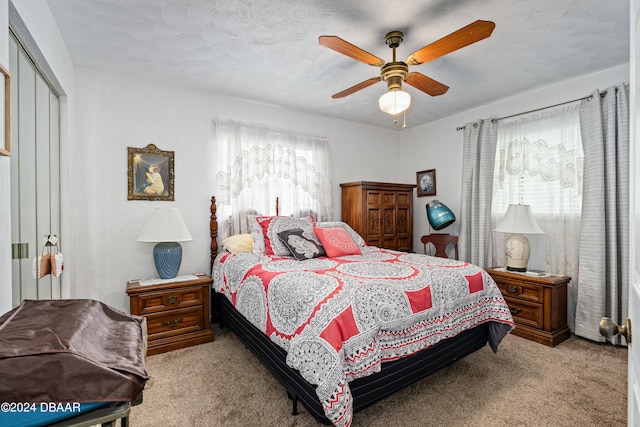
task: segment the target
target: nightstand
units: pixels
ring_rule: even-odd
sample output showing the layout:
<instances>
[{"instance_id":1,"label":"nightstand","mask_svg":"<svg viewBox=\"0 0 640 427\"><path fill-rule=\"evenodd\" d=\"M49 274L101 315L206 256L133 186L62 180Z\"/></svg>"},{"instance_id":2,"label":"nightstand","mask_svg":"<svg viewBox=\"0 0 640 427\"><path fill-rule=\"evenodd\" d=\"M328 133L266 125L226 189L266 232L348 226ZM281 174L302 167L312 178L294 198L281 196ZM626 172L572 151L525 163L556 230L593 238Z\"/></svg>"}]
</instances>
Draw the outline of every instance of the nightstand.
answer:
<instances>
[{"instance_id":1,"label":"nightstand","mask_svg":"<svg viewBox=\"0 0 640 427\"><path fill-rule=\"evenodd\" d=\"M181 348L213 341L213 333L210 327L209 313L210 309L210 296L212 280L208 275L202 274L197 275L179 276L173 279L158 279L136 280L128 282L126 291L130 298L130 310L131 314L144 316L147 320L148 340L148 356Z\"/></svg>"},{"instance_id":2,"label":"nightstand","mask_svg":"<svg viewBox=\"0 0 640 427\"><path fill-rule=\"evenodd\" d=\"M504 269L485 269L495 281L500 289L511 311L516 327L511 333L549 346L554 346L569 338L570 333L567 323L567 284L571 281L570 277L553 275L535 276L524 273L511 272Z\"/></svg>"}]
</instances>

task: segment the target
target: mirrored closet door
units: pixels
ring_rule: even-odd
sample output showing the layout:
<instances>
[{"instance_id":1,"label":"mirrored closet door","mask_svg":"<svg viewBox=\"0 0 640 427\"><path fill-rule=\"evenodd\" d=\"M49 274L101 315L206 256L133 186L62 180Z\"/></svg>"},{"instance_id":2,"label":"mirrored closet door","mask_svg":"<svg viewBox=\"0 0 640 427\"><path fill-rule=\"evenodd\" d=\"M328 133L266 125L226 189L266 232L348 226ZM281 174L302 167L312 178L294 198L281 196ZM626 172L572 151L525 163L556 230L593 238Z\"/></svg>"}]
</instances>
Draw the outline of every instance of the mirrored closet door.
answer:
<instances>
[{"instance_id":1,"label":"mirrored closet door","mask_svg":"<svg viewBox=\"0 0 640 427\"><path fill-rule=\"evenodd\" d=\"M10 47L9 67L11 76L11 112L12 147L11 164L11 184L12 282L13 306L17 306L23 299L41 299L60 298L60 278L50 274L40 278L34 278L33 261L42 252L45 236L55 235L60 238L60 108L59 96L43 76L23 46L11 31L9 43Z\"/></svg>"}]
</instances>

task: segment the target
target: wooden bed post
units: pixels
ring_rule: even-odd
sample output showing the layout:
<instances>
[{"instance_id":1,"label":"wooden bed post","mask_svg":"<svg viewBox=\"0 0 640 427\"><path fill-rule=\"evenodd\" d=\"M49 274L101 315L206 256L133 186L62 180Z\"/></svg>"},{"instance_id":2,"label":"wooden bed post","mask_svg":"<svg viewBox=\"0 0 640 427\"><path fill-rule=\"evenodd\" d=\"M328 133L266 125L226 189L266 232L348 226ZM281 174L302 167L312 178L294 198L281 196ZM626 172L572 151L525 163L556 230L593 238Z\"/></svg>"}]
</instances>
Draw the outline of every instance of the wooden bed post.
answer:
<instances>
[{"instance_id":1,"label":"wooden bed post","mask_svg":"<svg viewBox=\"0 0 640 427\"><path fill-rule=\"evenodd\" d=\"M216 214L217 209L215 196L211 196L210 215L210 234L211 238L210 257L210 268L212 268L216 255L217 257L218 249L217 239L218 233L218 226Z\"/></svg>"}]
</instances>

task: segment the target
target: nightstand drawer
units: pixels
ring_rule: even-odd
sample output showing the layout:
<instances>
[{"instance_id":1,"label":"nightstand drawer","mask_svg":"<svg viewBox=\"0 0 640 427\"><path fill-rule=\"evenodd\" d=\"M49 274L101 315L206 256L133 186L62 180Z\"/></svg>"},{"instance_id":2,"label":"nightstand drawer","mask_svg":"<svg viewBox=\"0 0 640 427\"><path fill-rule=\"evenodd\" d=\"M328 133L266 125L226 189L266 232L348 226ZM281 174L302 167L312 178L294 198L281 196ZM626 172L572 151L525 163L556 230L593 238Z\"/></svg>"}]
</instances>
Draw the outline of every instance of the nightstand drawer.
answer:
<instances>
[{"instance_id":1,"label":"nightstand drawer","mask_svg":"<svg viewBox=\"0 0 640 427\"><path fill-rule=\"evenodd\" d=\"M544 306L541 304L533 303L528 301L504 297L507 304L516 323L531 326L537 328L543 328L543 320Z\"/></svg>"},{"instance_id":2,"label":"nightstand drawer","mask_svg":"<svg viewBox=\"0 0 640 427\"><path fill-rule=\"evenodd\" d=\"M147 318L148 335L150 339L156 339L174 335L187 333L202 330L204 327L204 321L203 306L176 310L144 316Z\"/></svg>"},{"instance_id":3,"label":"nightstand drawer","mask_svg":"<svg viewBox=\"0 0 640 427\"><path fill-rule=\"evenodd\" d=\"M528 284L521 281L509 280L503 280L497 283L503 295L510 298L539 303L543 303L543 288L539 286Z\"/></svg>"},{"instance_id":4,"label":"nightstand drawer","mask_svg":"<svg viewBox=\"0 0 640 427\"><path fill-rule=\"evenodd\" d=\"M203 305L204 301L203 291L202 287L193 287L146 294L139 296L138 301L139 314L143 315L181 308Z\"/></svg>"}]
</instances>

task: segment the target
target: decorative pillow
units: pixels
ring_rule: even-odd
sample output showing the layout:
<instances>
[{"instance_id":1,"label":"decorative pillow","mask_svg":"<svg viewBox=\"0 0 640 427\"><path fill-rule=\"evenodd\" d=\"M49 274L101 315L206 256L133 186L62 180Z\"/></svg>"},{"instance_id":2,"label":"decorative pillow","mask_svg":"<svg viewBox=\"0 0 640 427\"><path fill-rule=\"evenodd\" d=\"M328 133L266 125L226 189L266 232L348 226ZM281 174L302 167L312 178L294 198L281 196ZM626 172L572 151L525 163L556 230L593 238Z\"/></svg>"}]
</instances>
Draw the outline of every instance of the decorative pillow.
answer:
<instances>
[{"instance_id":1,"label":"decorative pillow","mask_svg":"<svg viewBox=\"0 0 640 427\"><path fill-rule=\"evenodd\" d=\"M221 242L224 249L230 252L252 252L252 238L251 234L238 234L226 238Z\"/></svg>"},{"instance_id":2,"label":"decorative pillow","mask_svg":"<svg viewBox=\"0 0 640 427\"><path fill-rule=\"evenodd\" d=\"M346 229L357 246L362 247L367 246L366 242L363 237L362 237L351 227L347 223L339 221L331 221L327 222L316 222L314 227L329 228L335 228L340 227Z\"/></svg>"},{"instance_id":3,"label":"decorative pillow","mask_svg":"<svg viewBox=\"0 0 640 427\"><path fill-rule=\"evenodd\" d=\"M255 217L258 224L262 227L265 246L265 255L292 256L289 250L279 238L277 233L296 228L301 228L308 234L313 232L313 221L310 217L306 218L299 218L279 216L272 216L268 217Z\"/></svg>"},{"instance_id":4,"label":"decorative pillow","mask_svg":"<svg viewBox=\"0 0 640 427\"><path fill-rule=\"evenodd\" d=\"M283 231L278 233L278 237L287 248L294 258L301 261L303 260L315 258L322 256L326 256L326 253L320 242L313 231L309 232L299 228Z\"/></svg>"},{"instance_id":5,"label":"decorative pillow","mask_svg":"<svg viewBox=\"0 0 640 427\"><path fill-rule=\"evenodd\" d=\"M265 244L263 232L262 228L257 221L257 215L247 215L247 219L248 221L252 239L252 252L255 254L265 254Z\"/></svg>"},{"instance_id":6,"label":"decorative pillow","mask_svg":"<svg viewBox=\"0 0 640 427\"><path fill-rule=\"evenodd\" d=\"M341 227L331 228L316 227L313 229L329 257L337 257L349 255L360 255L362 252L349 233L346 229Z\"/></svg>"}]
</instances>

